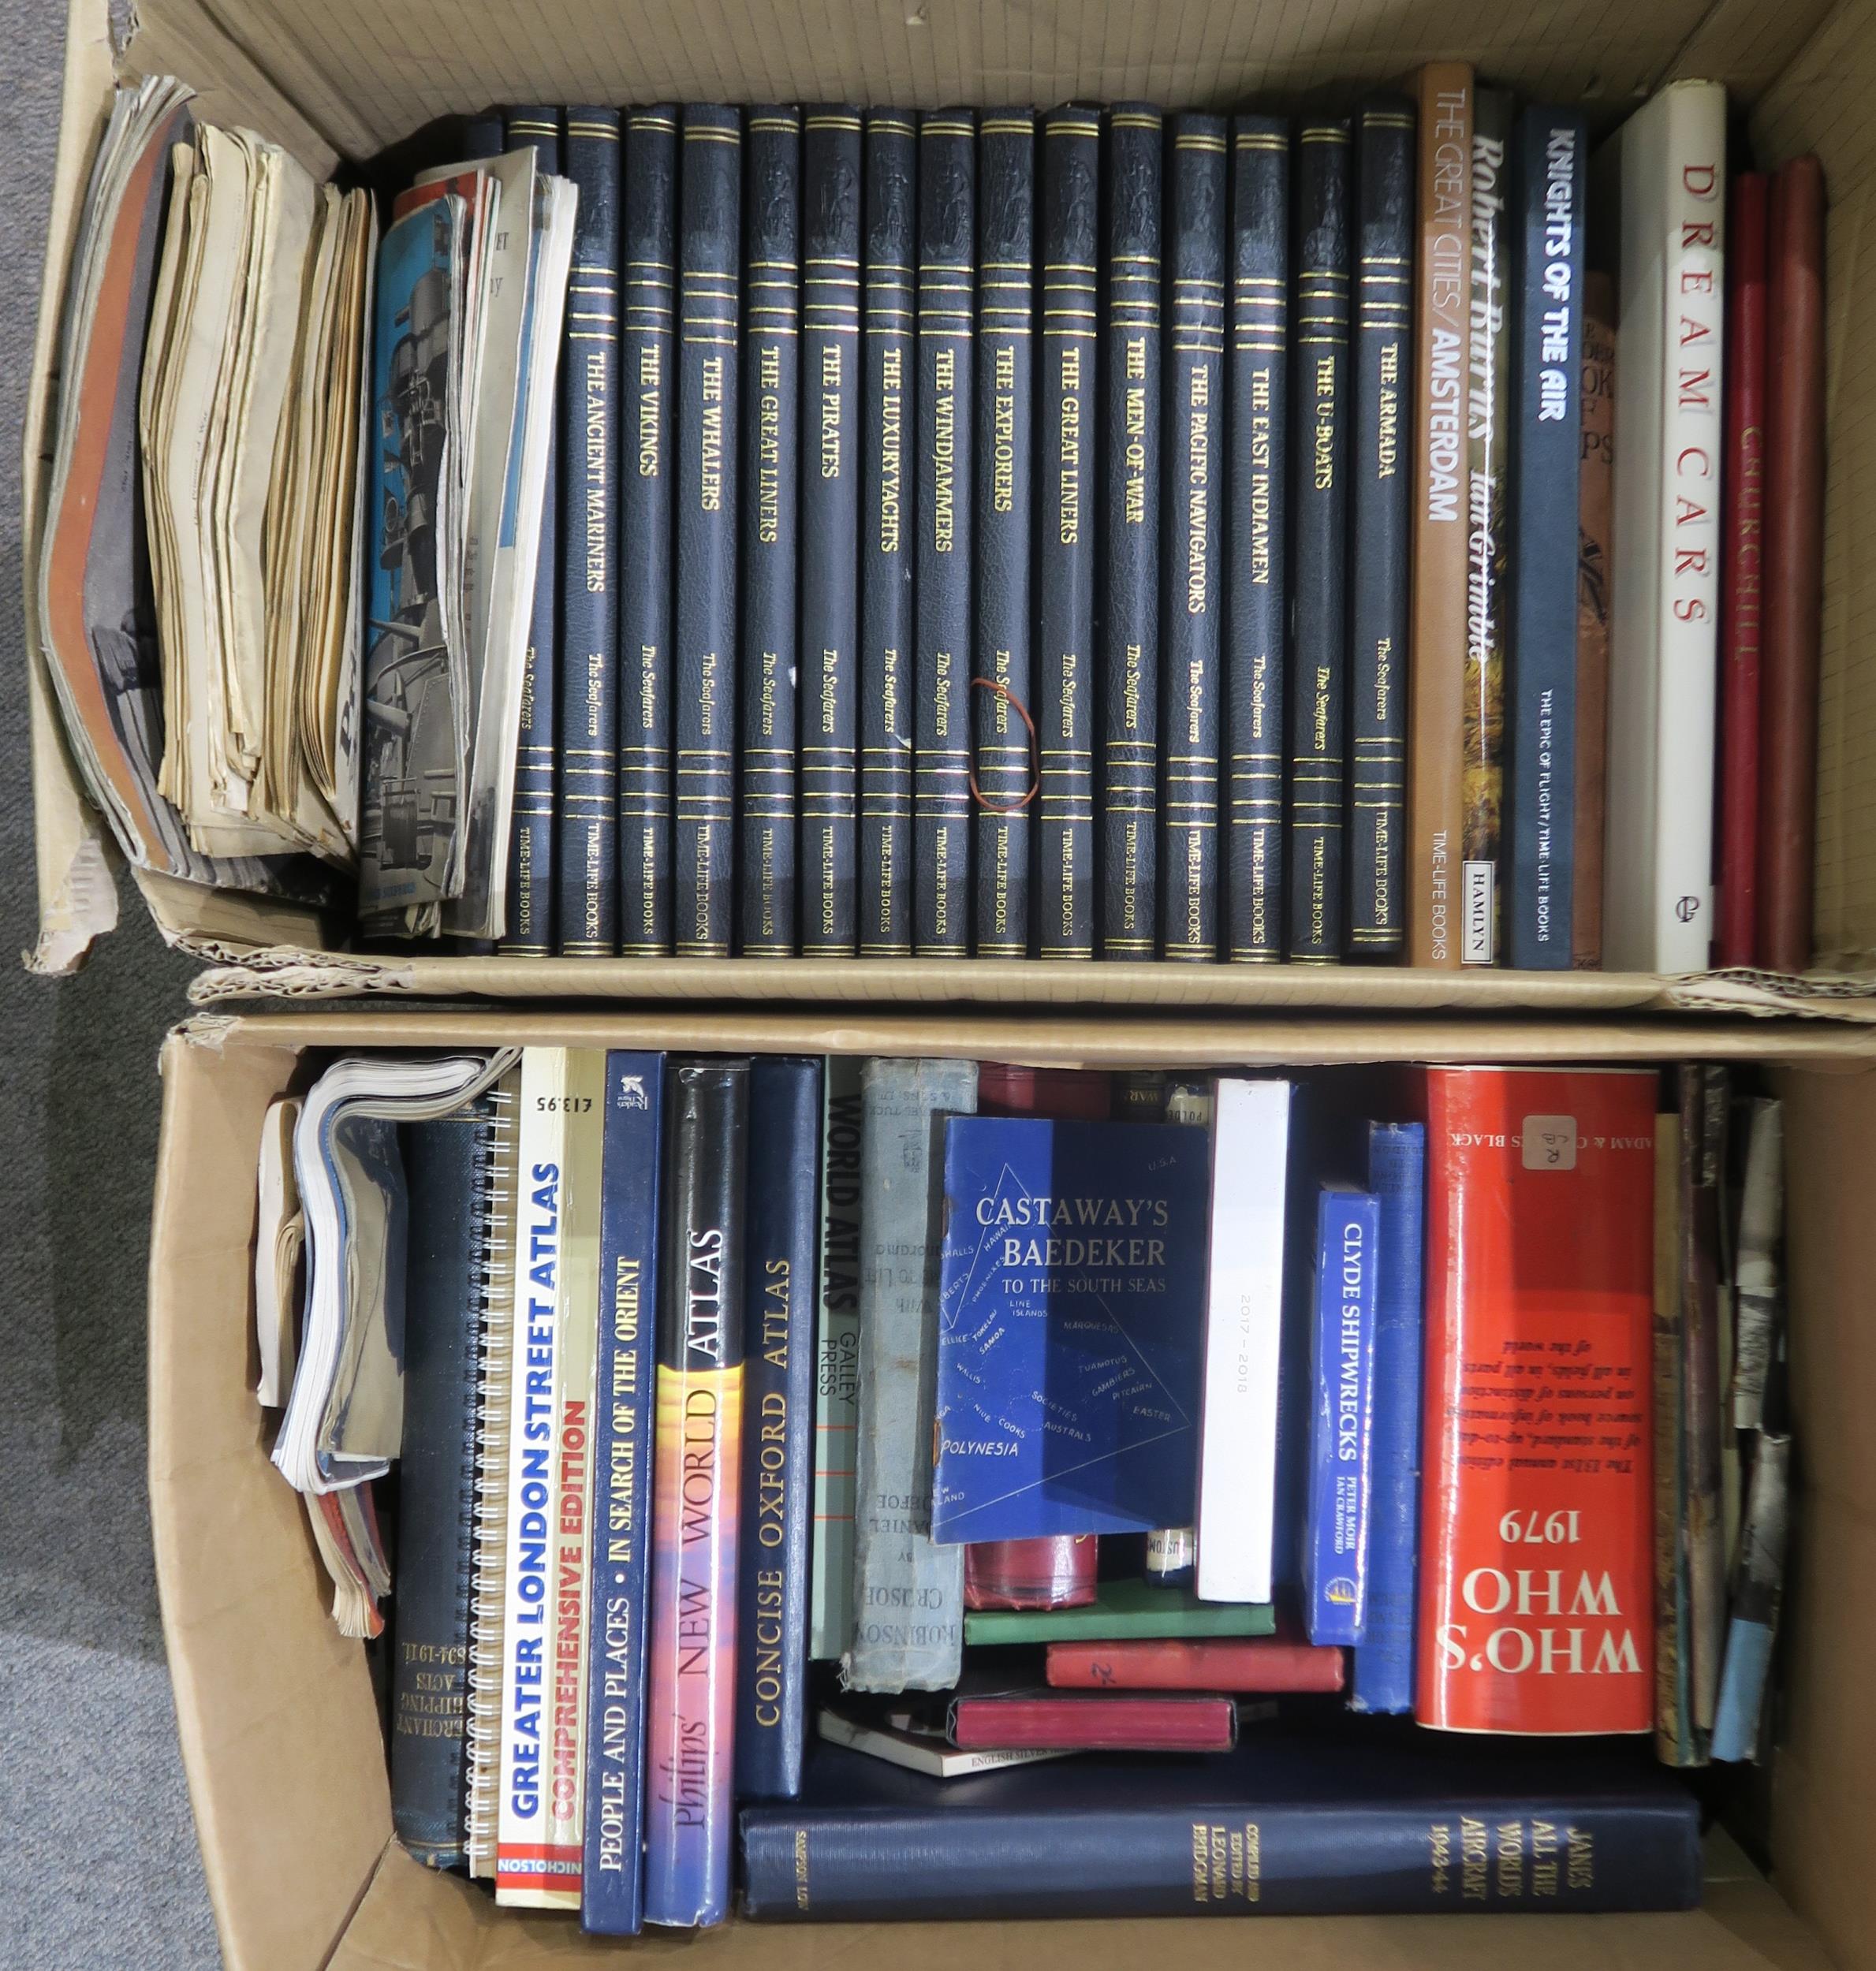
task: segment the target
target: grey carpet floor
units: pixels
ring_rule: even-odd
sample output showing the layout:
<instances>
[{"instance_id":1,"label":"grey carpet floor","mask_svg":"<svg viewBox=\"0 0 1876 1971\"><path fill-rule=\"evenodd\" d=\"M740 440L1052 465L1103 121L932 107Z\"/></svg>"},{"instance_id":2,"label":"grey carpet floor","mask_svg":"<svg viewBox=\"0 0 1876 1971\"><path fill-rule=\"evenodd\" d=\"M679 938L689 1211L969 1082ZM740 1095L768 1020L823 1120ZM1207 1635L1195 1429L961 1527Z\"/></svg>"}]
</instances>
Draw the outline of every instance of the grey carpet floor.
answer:
<instances>
[{"instance_id":1,"label":"grey carpet floor","mask_svg":"<svg viewBox=\"0 0 1876 1971\"><path fill-rule=\"evenodd\" d=\"M122 929L76 978L57 983L26 978L14 955L31 943L35 904L21 599L22 565L17 460L60 97L65 9L50 0L0 2L0 1795L9 1882L0 1906L0 1966L43 1971L136 1965L141 1971L205 1971L219 1963L175 1735L159 1619L145 1495L144 1271L159 1104L156 1054L162 1034L180 1014L191 965L165 951L130 896Z\"/></svg>"}]
</instances>

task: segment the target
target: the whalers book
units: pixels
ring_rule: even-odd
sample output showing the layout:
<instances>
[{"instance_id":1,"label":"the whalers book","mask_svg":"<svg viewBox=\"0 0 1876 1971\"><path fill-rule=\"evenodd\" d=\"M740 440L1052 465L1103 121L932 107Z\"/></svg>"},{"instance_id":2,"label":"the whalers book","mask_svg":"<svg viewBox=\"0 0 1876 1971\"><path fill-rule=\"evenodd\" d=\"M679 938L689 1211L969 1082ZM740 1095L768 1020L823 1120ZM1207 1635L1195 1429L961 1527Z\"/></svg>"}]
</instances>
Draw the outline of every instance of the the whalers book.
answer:
<instances>
[{"instance_id":1,"label":"the whalers book","mask_svg":"<svg viewBox=\"0 0 1876 1971\"><path fill-rule=\"evenodd\" d=\"M1200 1408L1210 1147L1205 1129L1160 1124L968 1117L946 1124L931 1537L941 1544L1139 1530L1192 1522Z\"/></svg>"}]
</instances>

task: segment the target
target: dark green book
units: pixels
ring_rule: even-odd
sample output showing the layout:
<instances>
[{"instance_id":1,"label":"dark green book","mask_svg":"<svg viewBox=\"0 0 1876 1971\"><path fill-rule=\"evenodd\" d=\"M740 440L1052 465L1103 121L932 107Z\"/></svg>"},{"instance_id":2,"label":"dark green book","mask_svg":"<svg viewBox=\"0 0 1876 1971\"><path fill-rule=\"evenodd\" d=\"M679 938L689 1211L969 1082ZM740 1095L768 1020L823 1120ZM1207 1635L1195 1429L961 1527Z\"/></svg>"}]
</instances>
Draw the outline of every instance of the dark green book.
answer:
<instances>
[{"instance_id":1,"label":"dark green book","mask_svg":"<svg viewBox=\"0 0 1876 1971\"><path fill-rule=\"evenodd\" d=\"M1134 1578L1103 1582L1093 1604L1045 1611L986 1610L966 1612L964 1641L968 1646L1166 1638L1198 1638L1262 1636L1274 1633L1276 1616L1272 1605L1202 1602L1188 1589L1160 1588Z\"/></svg>"}]
</instances>

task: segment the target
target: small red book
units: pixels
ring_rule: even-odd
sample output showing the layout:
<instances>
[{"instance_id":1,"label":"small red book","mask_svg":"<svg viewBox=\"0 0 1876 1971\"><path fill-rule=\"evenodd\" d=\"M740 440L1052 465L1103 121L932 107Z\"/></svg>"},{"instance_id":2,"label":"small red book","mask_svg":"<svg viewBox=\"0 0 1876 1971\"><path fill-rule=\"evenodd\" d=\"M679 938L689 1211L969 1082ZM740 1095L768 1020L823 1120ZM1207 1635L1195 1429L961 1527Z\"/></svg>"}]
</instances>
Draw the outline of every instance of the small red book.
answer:
<instances>
[{"instance_id":1,"label":"small red book","mask_svg":"<svg viewBox=\"0 0 1876 1971\"><path fill-rule=\"evenodd\" d=\"M1025 1692L957 1697L950 1708L949 1737L959 1749L990 1750L1043 1749L1119 1751L1176 1750L1203 1752L1230 1750L1236 1739L1236 1708L1231 1698L1221 1696L1115 1697L1105 1694Z\"/></svg>"},{"instance_id":2,"label":"small red book","mask_svg":"<svg viewBox=\"0 0 1876 1971\"><path fill-rule=\"evenodd\" d=\"M1746 173L1734 178L1727 236L1721 632L1720 866L1715 959L1720 966L1751 966L1757 952L1761 632L1766 529L1766 434L1768 182L1762 174Z\"/></svg>"},{"instance_id":3,"label":"small red book","mask_svg":"<svg viewBox=\"0 0 1876 1971\"><path fill-rule=\"evenodd\" d=\"M1192 1641L1170 1639L1051 1644L1046 1649L1046 1679L1051 1687L1272 1693L1339 1692L1345 1686L1346 1660L1343 1650L1271 1637Z\"/></svg>"},{"instance_id":4,"label":"small red book","mask_svg":"<svg viewBox=\"0 0 1876 1971\"><path fill-rule=\"evenodd\" d=\"M1427 1210L1420 1589L1415 1716L1423 1726L1463 1731L1533 1734L1647 1732L1654 1722L1653 1410L1655 1073L1651 1070L1438 1068L1427 1070Z\"/></svg>"}]
</instances>

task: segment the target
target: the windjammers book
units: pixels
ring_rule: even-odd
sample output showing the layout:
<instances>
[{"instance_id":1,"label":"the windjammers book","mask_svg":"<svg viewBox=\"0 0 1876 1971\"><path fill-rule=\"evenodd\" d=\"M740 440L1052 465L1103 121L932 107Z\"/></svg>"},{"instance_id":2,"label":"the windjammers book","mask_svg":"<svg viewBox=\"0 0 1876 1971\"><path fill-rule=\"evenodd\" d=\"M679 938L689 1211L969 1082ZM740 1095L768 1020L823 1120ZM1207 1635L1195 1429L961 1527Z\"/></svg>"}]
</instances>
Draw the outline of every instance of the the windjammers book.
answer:
<instances>
[{"instance_id":1,"label":"the windjammers book","mask_svg":"<svg viewBox=\"0 0 1876 1971\"><path fill-rule=\"evenodd\" d=\"M1655 1076L1652 1070L1449 1068L1427 1071L1427 1219L1425 1423L1416 1719L1437 1728L1464 1731L1572 1734L1649 1731L1654 1720L1653 1548L1650 1384L1653 1324Z\"/></svg>"},{"instance_id":2,"label":"the windjammers book","mask_svg":"<svg viewBox=\"0 0 1876 1971\"><path fill-rule=\"evenodd\" d=\"M933 1536L939 1543L1148 1530L1193 1522L1205 1314L1205 1246L1210 1144L1205 1130L1162 1125L975 1117L953 1119L945 1130L945 1237L940 1264Z\"/></svg>"},{"instance_id":3,"label":"the windjammers book","mask_svg":"<svg viewBox=\"0 0 1876 1971\"><path fill-rule=\"evenodd\" d=\"M594 1475L582 1925L589 1933L634 1935L641 1928L647 1589L651 1531L650 1511L664 1077L662 1054L613 1050L606 1056L603 1103L597 1370L591 1448Z\"/></svg>"},{"instance_id":4,"label":"the windjammers book","mask_svg":"<svg viewBox=\"0 0 1876 1971\"><path fill-rule=\"evenodd\" d=\"M671 1071L668 1231L658 1326L644 1921L655 1924L707 1926L724 1919L729 1898L743 1366L743 1231L749 1070L747 1061L680 1064Z\"/></svg>"}]
</instances>

